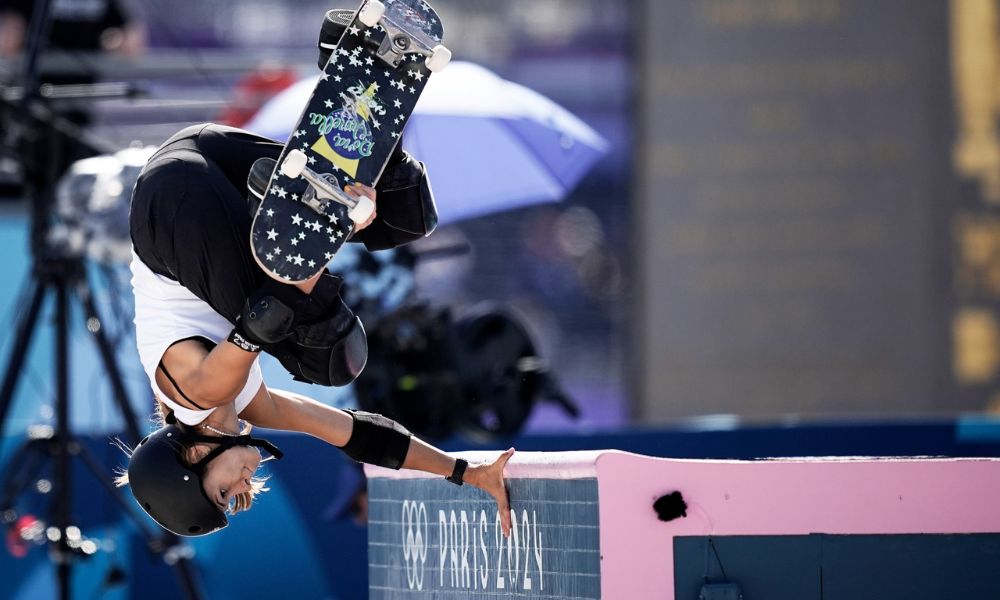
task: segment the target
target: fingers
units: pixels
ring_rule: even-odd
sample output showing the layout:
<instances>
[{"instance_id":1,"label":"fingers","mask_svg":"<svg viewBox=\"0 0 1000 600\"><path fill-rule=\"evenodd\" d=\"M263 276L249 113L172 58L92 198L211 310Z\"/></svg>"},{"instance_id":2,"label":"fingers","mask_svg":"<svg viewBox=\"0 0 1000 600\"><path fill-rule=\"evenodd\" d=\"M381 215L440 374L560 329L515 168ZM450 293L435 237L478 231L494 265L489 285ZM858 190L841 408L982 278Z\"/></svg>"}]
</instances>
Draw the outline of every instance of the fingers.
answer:
<instances>
[{"instance_id":1,"label":"fingers","mask_svg":"<svg viewBox=\"0 0 1000 600\"><path fill-rule=\"evenodd\" d=\"M358 182L355 182L344 187L345 192L357 196L363 195L374 201L376 200L376 192L374 188L365 185Z\"/></svg>"},{"instance_id":2,"label":"fingers","mask_svg":"<svg viewBox=\"0 0 1000 600\"><path fill-rule=\"evenodd\" d=\"M361 196L367 197L375 203L376 197L376 192L373 188L357 182L344 186L344 191L349 194L356 197ZM371 217L363 223L357 223L355 226L355 231L359 231L364 229L370 225L376 219L377 212L373 210Z\"/></svg>"},{"instance_id":3,"label":"fingers","mask_svg":"<svg viewBox=\"0 0 1000 600\"><path fill-rule=\"evenodd\" d=\"M512 525L512 520L508 496L505 488L498 497L496 497L501 522L501 526L504 537L510 537Z\"/></svg>"},{"instance_id":4,"label":"fingers","mask_svg":"<svg viewBox=\"0 0 1000 600\"><path fill-rule=\"evenodd\" d=\"M312 277L302 282L292 284L297 288L303 292L307 294L311 294L316 284L325 271L325 269Z\"/></svg>"},{"instance_id":5,"label":"fingers","mask_svg":"<svg viewBox=\"0 0 1000 600\"><path fill-rule=\"evenodd\" d=\"M377 215L374 211L371 217L362 223L356 224L355 228L356 232L364 229L373 223Z\"/></svg>"},{"instance_id":6,"label":"fingers","mask_svg":"<svg viewBox=\"0 0 1000 600\"><path fill-rule=\"evenodd\" d=\"M501 475L500 482L500 489L492 493L496 501L501 523L502 532L505 537L509 537L511 533L512 521L508 491Z\"/></svg>"},{"instance_id":7,"label":"fingers","mask_svg":"<svg viewBox=\"0 0 1000 600\"><path fill-rule=\"evenodd\" d=\"M492 463L484 463L475 465L466 471L466 481L493 497L496 503L502 532L505 537L510 537L512 528L512 521L509 494L504 477L504 470L506 465L515 452L515 448L510 448L498 456Z\"/></svg>"},{"instance_id":8,"label":"fingers","mask_svg":"<svg viewBox=\"0 0 1000 600\"><path fill-rule=\"evenodd\" d=\"M502 469L513 455L515 452L515 448L511 447L500 455L497 462L499 462Z\"/></svg>"},{"instance_id":9,"label":"fingers","mask_svg":"<svg viewBox=\"0 0 1000 600\"><path fill-rule=\"evenodd\" d=\"M501 521L502 530L505 537L509 537L511 533L512 521L510 508L509 495L503 475L503 471L507 463L516 450L512 447L500 455L494 463L494 467L498 470L500 490L496 498Z\"/></svg>"}]
</instances>

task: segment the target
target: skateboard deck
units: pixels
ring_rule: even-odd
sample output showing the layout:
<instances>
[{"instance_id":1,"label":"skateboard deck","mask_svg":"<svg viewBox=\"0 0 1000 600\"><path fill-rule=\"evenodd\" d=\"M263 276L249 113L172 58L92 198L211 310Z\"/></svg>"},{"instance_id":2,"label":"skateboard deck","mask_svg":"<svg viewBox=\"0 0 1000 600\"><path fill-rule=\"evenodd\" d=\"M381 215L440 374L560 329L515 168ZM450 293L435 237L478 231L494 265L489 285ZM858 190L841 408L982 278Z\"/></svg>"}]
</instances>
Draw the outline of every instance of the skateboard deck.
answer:
<instances>
[{"instance_id":1,"label":"skateboard deck","mask_svg":"<svg viewBox=\"0 0 1000 600\"><path fill-rule=\"evenodd\" d=\"M286 282L303 282L323 270L340 248L355 233L356 223L365 222L374 208L370 199L351 197L343 189L356 181L374 188L430 75L447 64L451 53L440 44L444 32L436 12L423 0L368 0L359 7L339 41L282 152L253 221L251 243L255 257L262 269L275 279Z\"/></svg>"}]
</instances>

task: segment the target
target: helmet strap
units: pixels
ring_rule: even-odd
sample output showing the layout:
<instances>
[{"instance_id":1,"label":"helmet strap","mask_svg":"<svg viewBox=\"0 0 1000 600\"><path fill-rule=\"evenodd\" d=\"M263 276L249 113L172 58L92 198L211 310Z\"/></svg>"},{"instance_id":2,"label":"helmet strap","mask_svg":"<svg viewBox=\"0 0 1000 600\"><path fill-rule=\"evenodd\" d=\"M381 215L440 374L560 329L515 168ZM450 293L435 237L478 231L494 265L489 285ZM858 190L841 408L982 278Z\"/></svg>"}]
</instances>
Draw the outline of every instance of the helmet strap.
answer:
<instances>
[{"instance_id":1,"label":"helmet strap","mask_svg":"<svg viewBox=\"0 0 1000 600\"><path fill-rule=\"evenodd\" d=\"M212 449L208 454L191 467L199 473L203 473L205 468L210 461L217 457L223 452L235 446L250 446L265 450L276 459L283 458L283 452L270 442L261 438L255 438L247 434L235 436L209 436L186 431L186 441L219 444L216 448Z\"/></svg>"},{"instance_id":2,"label":"helmet strap","mask_svg":"<svg viewBox=\"0 0 1000 600\"><path fill-rule=\"evenodd\" d=\"M282 451L266 439L252 437L250 434L217 436L209 436L192 431L188 426L177 422L172 410L166 417L167 424L177 424L183 433L185 442L197 442L213 444L219 444L204 457L191 467L198 473L202 475L208 463L225 451L236 446L250 446L265 450L275 459L280 459L284 456Z\"/></svg>"}]
</instances>

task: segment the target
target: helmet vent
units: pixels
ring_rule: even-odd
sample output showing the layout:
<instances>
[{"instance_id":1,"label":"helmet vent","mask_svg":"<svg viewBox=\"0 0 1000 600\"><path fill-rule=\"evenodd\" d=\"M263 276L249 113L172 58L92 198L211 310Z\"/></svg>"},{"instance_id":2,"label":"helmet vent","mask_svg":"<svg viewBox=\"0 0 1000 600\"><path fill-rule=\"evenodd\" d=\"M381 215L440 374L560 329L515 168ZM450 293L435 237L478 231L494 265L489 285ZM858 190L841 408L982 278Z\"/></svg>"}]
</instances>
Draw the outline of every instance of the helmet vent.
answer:
<instances>
[{"instance_id":1,"label":"helmet vent","mask_svg":"<svg viewBox=\"0 0 1000 600\"><path fill-rule=\"evenodd\" d=\"M202 531L202 527L200 526L194 525L196 526L191 526L188 528L188 532L192 534L196 534Z\"/></svg>"},{"instance_id":2,"label":"helmet vent","mask_svg":"<svg viewBox=\"0 0 1000 600\"><path fill-rule=\"evenodd\" d=\"M148 502L145 502L144 504L143 502L143 506L147 512L151 510L151 507L149 503Z\"/></svg>"}]
</instances>

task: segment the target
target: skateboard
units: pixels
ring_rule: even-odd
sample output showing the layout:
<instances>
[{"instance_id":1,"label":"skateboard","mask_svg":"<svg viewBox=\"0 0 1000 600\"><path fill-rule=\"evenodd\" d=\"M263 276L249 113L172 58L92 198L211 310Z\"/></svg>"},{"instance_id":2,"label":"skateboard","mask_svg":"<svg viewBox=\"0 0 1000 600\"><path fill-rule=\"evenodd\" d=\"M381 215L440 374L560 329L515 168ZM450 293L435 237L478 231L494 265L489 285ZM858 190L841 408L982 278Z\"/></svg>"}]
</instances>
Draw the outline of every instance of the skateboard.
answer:
<instances>
[{"instance_id":1,"label":"skateboard","mask_svg":"<svg viewBox=\"0 0 1000 600\"><path fill-rule=\"evenodd\" d=\"M358 9L334 49L307 104L278 159L255 215L251 232L251 243L256 261L272 278L288 283L305 281L322 271L359 224L369 219L376 208L370 198L348 195L343 189L356 181L374 188L430 75L446 67L452 53L441 44L443 29L435 11L423 0L366 0Z\"/></svg>"}]
</instances>

